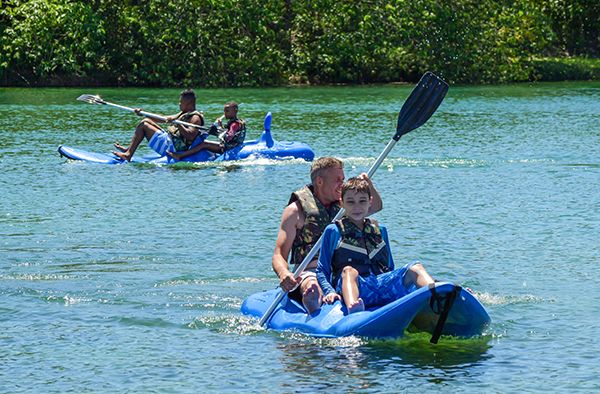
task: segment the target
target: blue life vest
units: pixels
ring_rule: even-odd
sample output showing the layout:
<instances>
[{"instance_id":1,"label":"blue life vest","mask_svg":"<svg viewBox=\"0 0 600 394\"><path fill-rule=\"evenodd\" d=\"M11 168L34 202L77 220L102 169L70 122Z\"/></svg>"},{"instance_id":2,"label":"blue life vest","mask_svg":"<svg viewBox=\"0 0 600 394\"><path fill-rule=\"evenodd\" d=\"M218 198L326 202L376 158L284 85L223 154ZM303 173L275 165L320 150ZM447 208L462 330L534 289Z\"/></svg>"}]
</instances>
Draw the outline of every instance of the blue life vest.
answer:
<instances>
[{"instance_id":1,"label":"blue life vest","mask_svg":"<svg viewBox=\"0 0 600 394\"><path fill-rule=\"evenodd\" d=\"M361 276L377 275L389 271L389 257L388 249L378 226L369 219L365 218L364 229L361 231L349 218L345 217L336 222L340 235L340 240L334 251L332 259L332 271L333 275L332 286L336 287L344 267L350 266L356 269Z\"/></svg>"}]
</instances>

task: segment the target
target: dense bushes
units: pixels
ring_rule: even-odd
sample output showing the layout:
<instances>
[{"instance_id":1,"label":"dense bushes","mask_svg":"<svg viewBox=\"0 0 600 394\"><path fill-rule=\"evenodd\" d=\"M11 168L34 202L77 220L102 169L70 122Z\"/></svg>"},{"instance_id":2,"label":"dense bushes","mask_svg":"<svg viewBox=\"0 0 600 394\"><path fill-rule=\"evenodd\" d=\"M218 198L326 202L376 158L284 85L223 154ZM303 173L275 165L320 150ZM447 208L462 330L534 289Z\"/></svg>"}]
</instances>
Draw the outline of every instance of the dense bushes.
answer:
<instances>
[{"instance_id":1,"label":"dense bushes","mask_svg":"<svg viewBox=\"0 0 600 394\"><path fill-rule=\"evenodd\" d=\"M533 80L550 81L577 80L600 80L600 61L584 58L535 58L530 60L529 67L531 74L529 78Z\"/></svg>"},{"instance_id":2,"label":"dense bushes","mask_svg":"<svg viewBox=\"0 0 600 394\"><path fill-rule=\"evenodd\" d=\"M107 65L102 57L102 45L104 33L100 18L89 6L79 3L32 1L13 7L6 4L0 18L2 25L0 45L0 71L5 78L16 83L32 80L44 83L63 83L62 78L79 79L91 74L100 74Z\"/></svg>"},{"instance_id":3,"label":"dense bushes","mask_svg":"<svg viewBox=\"0 0 600 394\"><path fill-rule=\"evenodd\" d=\"M123 1L15 0L2 2L0 14L0 82L4 85L72 85L77 84L165 86L260 86L293 83L360 83L416 80L425 69L435 71L452 82L481 83L581 77L598 78L598 60L570 59L571 55L594 58L599 54L599 3L585 0L533 0L495 1L456 0L449 2L430 0L406 0L341 2L336 0L169 0Z\"/></svg>"}]
</instances>

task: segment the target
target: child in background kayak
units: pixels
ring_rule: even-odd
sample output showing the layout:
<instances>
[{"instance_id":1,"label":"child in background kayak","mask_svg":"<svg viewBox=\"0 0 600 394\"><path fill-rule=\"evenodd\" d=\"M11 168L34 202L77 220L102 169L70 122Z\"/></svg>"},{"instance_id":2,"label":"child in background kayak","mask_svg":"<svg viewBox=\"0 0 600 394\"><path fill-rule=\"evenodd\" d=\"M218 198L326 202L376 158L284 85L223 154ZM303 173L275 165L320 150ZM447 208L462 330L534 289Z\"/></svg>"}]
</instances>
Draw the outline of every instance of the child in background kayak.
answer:
<instances>
[{"instance_id":1,"label":"child in background kayak","mask_svg":"<svg viewBox=\"0 0 600 394\"><path fill-rule=\"evenodd\" d=\"M418 287L427 286L434 282L421 263L412 263L395 270L386 228L378 225L376 221L366 217L371 203L371 196L368 183L362 179L351 178L342 185L342 206L346 211L343 218L327 226L323 234L323 240L317 267L317 279L325 295L324 302L329 303L342 299L350 313L362 311L369 307L384 305L406 295L408 286L414 284Z\"/></svg>"},{"instance_id":2,"label":"child in background kayak","mask_svg":"<svg viewBox=\"0 0 600 394\"><path fill-rule=\"evenodd\" d=\"M207 150L211 152L221 154L227 151L238 147L242 145L246 134L245 122L237 117L238 109L238 104L232 101L224 104L224 113L221 117L217 118L215 122L211 127L209 133L218 137L219 142L208 141L204 141L200 144L190 149L180 152L167 152L168 155L178 160L190 156L203 150Z\"/></svg>"}]
</instances>

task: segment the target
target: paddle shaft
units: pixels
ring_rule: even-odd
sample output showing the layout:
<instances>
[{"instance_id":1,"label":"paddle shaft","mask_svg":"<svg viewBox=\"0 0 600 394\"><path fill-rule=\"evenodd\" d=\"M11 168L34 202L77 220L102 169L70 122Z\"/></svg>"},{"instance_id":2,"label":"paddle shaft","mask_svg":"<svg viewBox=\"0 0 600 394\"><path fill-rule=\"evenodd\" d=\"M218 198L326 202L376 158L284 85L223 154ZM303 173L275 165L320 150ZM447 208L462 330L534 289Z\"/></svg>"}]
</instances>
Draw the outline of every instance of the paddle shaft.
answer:
<instances>
[{"instance_id":1,"label":"paddle shaft","mask_svg":"<svg viewBox=\"0 0 600 394\"><path fill-rule=\"evenodd\" d=\"M102 104L129 111L137 114L138 113L146 117L160 120L167 123L167 118L161 115L156 114L143 111L138 112L133 108L112 103L102 100L101 102L93 101L98 104ZM198 128L206 134L207 127L182 121L176 119L171 121L171 123L179 124L180 125L190 127Z\"/></svg>"},{"instance_id":2,"label":"paddle shaft","mask_svg":"<svg viewBox=\"0 0 600 394\"><path fill-rule=\"evenodd\" d=\"M323 239L323 233L313 247L305 257L299 266L293 272L295 278L298 278L312 260L321 247ZM397 142L393 137L388 143L383 151L371 167L367 173L368 177L371 178ZM262 326L269 320L274 310L280 302L285 294L285 292L280 289L279 293L274 301L260 319L259 324ZM332 222L339 220L343 216L345 212L344 208L341 208L333 219Z\"/></svg>"}]
</instances>

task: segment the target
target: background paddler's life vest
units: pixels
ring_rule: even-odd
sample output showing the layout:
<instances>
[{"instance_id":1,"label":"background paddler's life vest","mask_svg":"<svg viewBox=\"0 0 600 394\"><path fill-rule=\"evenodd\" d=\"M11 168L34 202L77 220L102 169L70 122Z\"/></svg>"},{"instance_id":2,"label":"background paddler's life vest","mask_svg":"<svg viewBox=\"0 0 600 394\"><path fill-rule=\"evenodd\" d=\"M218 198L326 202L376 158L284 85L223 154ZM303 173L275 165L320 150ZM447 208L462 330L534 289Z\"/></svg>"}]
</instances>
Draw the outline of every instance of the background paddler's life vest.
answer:
<instances>
[{"instance_id":1,"label":"background paddler's life vest","mask_svg":"<svg viewBox=\"0 0 600 394\"><path fill-rule=\"evenodd\" d=\"M296 232L296 236L293 242L290 262L296 265L300 264L318 240L327 225L331 223L333 219L340 209L339 203L333 203L329 209L325 208L317 198L315 198L312 185L307 185L301 189L292 193L288 204L298 201L300 204L305 216L304 225L301 229ZM314 256L314 260L318 259L319 253Z\"/></svg>"},{"instance_id":2,"label":"background paddler's life vest","mask_svg":"<svg viewBox=\"0 0 600 394\"><path fill-rule=\"evenodd\" d=\"M245 139L246 131L245 121L238 118L233 118L235 119L230 119L219 134L218 137L225 150L229 150L241 145L242 145ZM226 135L234 123L238 123L238 130L230 137Z\"/></svg>"},{"instance_id":3,"label":"background paddler's life vest","mask_svg":"<svg viewBox=\"0 0 600 394\"><path fill-rule=\"evenodd\" d=\"M333 254L332 263L332 270L333 276L332 285L336 287L342 271L344 267L350 266L356 269L361 276L377 275L389 271L389 255L380 228L368 218L365 219L364 228L362 232L349 218L345 217L335 222L340 232L340 240Z\"/></svg>"},{"instance_id":4,"label":"background paddler's life vest","mask_svg":"<svg viewBox=\"0 0 600 394\"><path fill-rule=\"evenodd\" d=\"M167 128L167 131L170 135L174 145L176 151L184 151L190 148L194 141L186 141L180 134L178 127L174 125L172 125ZM201 118L200 126L204 126L204 118L202 113L196 110L195 111L184 113L178 114L177 120L189 123L193 116L197 115ZM196 139L202 134L198 133Z\"/></svg>"}]
</instances>

